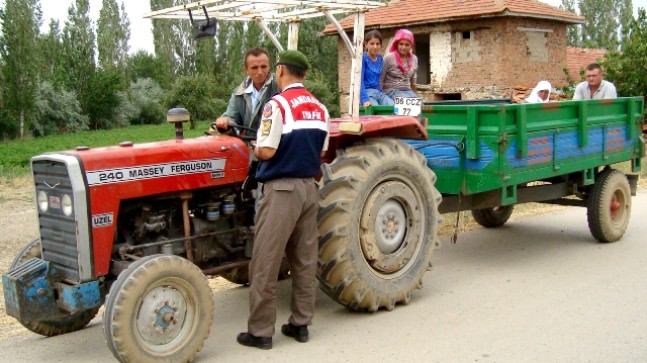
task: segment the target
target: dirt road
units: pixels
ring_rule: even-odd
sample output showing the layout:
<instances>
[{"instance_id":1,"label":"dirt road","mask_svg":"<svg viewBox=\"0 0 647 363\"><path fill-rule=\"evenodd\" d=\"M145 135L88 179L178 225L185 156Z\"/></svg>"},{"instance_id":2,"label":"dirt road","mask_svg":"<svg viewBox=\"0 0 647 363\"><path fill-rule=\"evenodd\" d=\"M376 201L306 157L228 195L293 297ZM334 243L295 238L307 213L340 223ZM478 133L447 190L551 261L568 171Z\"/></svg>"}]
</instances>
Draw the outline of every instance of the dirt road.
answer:
<instances>
[{"instance_id":1,"label":"dirt road","mask_svg":"<svg viewBox=\"0 0 647 363\"><path fill-rule=\"evenodd\" d=\"M0 274L4 274L8 269L20 247L25 243L38 236L38 229L31 176L24 176L10 179L0 177L0 251ZM10 338L15 341L20 341L32 339L39 337L25 329L14 318L6 316L2 286L0 283L0 341ZM529 215L535 215L555 211L565 207L530 204L516 206L511 221L522 220ZM449 237L455 231L456 214L446 214L445 219L445 224L441 231L441 239L443 243L449 243ZM459 221L459 230L461 234L478 227L471 219L468 213L463 213ZM214 290L230 289L237 286L219 277L210 279L210 283ZM640 189L647 187L647 180L643 177L640 181ZM101 320L102 312L100 312L91 324L95 324ZM439 257L435 256L433 261L437 261Z\"/></svg>"},{"instance_id":2,"label":"dirt road","mask_svg":"<svg viewBox=\"0 0 647 363\"><path fill-rule=\"evenodd\" d=\"M423 278L424 288L415 292L409 305L371 314L351 313L320 292L309 344L300 344L279 334L275 336L273 349L268 351L243 347L235 342L236 333L245 329L247 313L247 289L239 288L214 293L215 311L211 333L194 362L296 362L481 362L515 363L524 362L647 362L647 315L644 303L647 299L647 285L643 281L647 273L646 224L640 219L647 214L647 191L642 191L634 200L631 223L622 241L609 244L595 243L586 226L586 211L581 208L565 208L529 218L519 218L498 229L481 229L463 234L458 244L445 243L434 255L434 269ZM31 336L21 340L11 338L0 342L4 362L114 362L113 358L105 344L101 323L97 321L81 331L47 339ZM278 284L278 322L284 322L289 314L289 280Z\"/></svg>"}]
</instances>

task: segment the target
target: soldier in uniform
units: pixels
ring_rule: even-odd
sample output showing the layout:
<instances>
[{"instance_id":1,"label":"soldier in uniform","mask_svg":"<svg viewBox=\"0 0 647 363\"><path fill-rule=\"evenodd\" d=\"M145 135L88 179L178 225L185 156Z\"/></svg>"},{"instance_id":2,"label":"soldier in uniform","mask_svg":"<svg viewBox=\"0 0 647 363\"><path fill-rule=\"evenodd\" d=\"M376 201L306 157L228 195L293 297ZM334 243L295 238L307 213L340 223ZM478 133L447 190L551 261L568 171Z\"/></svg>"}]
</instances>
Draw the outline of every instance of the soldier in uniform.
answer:
<instances>
[{"instance_id":1,"label":"soldier in uniform","mask_svg":"<svg viewBox=\"0 0 647 363\"><path fill-rule=\"evenodd\" d=\"M316 218L318 207L318 188L314 178L320 170L320 159L328 144L329 114L325 106L303 87L302 82L309 67L309 63L305 55L295 50L280 51L276 71L277 82L282 91L271 99L264 107L254 152L259 162L257 177L263 184L255 223L256 227L254 247L249 269L250 275L250 313L247 332L239 333L236 340L242 345L271 350L276 320L275 298L278 274L284 252L291 267L292 287L291 308L292 314L281 330L283 334L304 343L309 340L308 326L313 319L317 286L316 275L318 248Z\"/></svg>"}]
</instances>

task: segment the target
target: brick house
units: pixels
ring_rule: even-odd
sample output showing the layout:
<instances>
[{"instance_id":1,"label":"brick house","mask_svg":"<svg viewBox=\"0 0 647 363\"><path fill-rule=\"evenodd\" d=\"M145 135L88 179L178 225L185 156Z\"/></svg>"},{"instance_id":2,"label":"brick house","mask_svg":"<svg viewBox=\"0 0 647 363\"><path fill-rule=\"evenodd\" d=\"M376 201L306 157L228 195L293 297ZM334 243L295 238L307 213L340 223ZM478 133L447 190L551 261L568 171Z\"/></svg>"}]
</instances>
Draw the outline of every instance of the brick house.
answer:
<instances>
[{"instance_id":1,"label":"brick house","mask_svg":"<svg viewBox=\"0 0 647 363\"><path fill-rule=\"evenodd\" d=\"M567 66L567 26L584 22L584 18L570 12L533 0L392 0L387 6L367 11L365 19L366 31L377 28L383 34L383 51L388 48L396 30L405 27L415 34L414 51L419 60L418 83L418 92L424 100L443 100L476 99L509 97L512 85L534 85L540 80L548 80L554 85L565 85L567 80L564 70ZM338 45L339 84L341 109L347 109L351 58L340 38ZM353 16L339 21L352 39ZM329 24L322 33L329 35L337 34L334 27Z\"/></svg>"}]
</instances>

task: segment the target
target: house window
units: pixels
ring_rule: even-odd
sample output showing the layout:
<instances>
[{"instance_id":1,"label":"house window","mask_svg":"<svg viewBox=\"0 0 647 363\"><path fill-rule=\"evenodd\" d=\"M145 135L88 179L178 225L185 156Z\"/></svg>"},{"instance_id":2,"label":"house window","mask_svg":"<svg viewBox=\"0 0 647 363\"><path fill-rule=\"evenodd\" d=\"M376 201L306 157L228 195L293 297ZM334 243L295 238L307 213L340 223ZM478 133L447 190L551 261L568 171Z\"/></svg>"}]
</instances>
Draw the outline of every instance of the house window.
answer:
<instances>
[{"instance_id":1,"label":"house window","mask_svg":"<svg viewBox=\"0 0 647 363\"><path fill-rule=\"evenodd\" d=\"M474 31L459 31L454 33L454 37L452 53L452 63L462 63L479 62L481 59L481 47L477 36L478 34Z\"/></svg>"},{"instance_id":2,"label":"house window","mask_svg":"<svg viewBox=\"0 0 647 363\"><path fill-rule=\"evenodd\" d=\"M437 93L435 94L434 95L434 100L439 101L457 100L461 100L463 98L462 97L461 93Z\"/></svg>"},{"instance_id":3,"label":"house window","mask_svg":"<svg viewBox=\"0 0 647 363\"><path fill-rule=\"evenodd\" d=\"M430 84L430 44L429 40L430 34L416 34L415 39L415 47L414 51L418 59L418 63L417 84L426 85Z\"/></svg>"},{"instance_id":4,"label":"house window","mask_svg":"<svg viewBox=\"0 0 647 363\"><path fill-rule=\"evenodd\" d=\"M549 57L548 42L548 35L553 32L552 29L529 28L519 27L518 30L526 34L526 51L529 61L534 62L548 62Z\"/></svg>"}]
</instances>

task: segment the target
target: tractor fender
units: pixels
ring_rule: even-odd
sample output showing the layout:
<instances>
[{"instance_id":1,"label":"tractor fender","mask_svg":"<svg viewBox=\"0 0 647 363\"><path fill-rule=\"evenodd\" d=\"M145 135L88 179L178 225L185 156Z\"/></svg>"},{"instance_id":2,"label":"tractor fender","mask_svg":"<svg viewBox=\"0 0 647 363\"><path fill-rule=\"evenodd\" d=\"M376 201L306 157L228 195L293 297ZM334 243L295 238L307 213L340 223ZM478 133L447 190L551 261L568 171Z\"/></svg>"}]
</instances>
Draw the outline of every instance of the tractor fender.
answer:
<instances>
[{"instance_id":1,"label":"tractor fender","mask_svg":"<svg viewBox=\"0 0 647 363\"><path fill-rule=\"evenodd\" d=\"M322 159L323 162L329 162L335 159L337 149L341 149L367 139L372 138L389 138L402 139L427 140L426 119L412 116L384 115L368 115L355 118L345 118L331 119L330 128L330 137L328 150Z\"/></svg>"}]
</instances>

